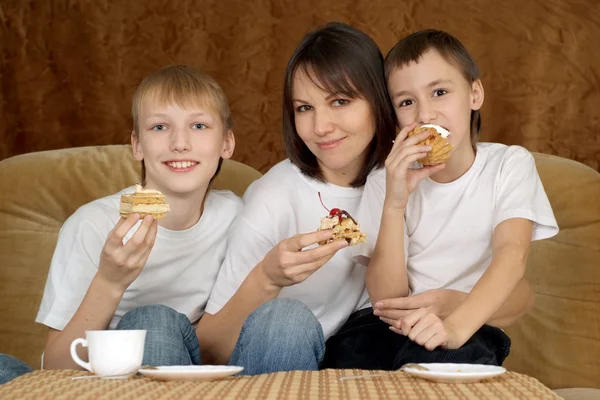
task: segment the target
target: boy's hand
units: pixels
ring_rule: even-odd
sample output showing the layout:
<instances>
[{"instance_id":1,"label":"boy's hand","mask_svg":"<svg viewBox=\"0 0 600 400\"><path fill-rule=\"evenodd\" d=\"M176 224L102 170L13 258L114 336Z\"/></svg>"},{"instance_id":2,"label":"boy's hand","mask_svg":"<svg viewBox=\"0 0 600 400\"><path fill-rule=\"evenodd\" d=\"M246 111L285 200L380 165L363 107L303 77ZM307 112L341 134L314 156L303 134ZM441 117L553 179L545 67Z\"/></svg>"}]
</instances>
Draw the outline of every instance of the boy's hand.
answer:
<instances>
[{"instance_id":1,"label":"boy's hand","mask_svg":"<svg viewBox=\"0 0 600 400\"><path fill-rule=\"evenodd\" d=\"M463 338L460 332L457 328L446 322L441 320L438 316L424 308L414 311L389 328L394 332L408 337L413 341L431 351L438 347L442 347L448 349L456 349L461 347L469 338Z\"/></svg>"},{"instance_id":2,"label":"boy's hand","mask_svg":"<svg viewBox=\"0 0 600 400\"><path fill-rule=\"evenodd\" d=\"M305 280L334 256L337 251L348 246L348 243L344 240L339 240L308 250L303 251L302 249L309 246L324 240L328 240L331 236L331 231L318 231L310 233L296 235L282 241L268 253L259 265L268 281L268 284L275 288L280 288L297 284Z\"/></svg>"},{"instance_id":3,"label":"boy's hand","mask_svg":"<svg viewBox=\"0 0 600 400\"><path fill-rule=\"evenodd\" d=\"M146 216L137 230L124 246L123 239L133 226L139 221L139 214L132 214L127 219L121 218L113 229L109 234L101 253L99 266L97 276L112 287L124 292L127 288L140 274L148 258L156 238L158 227L157 222L150 216Z\"/></svg>"},{"instance_id":4,"label":"boy's hand","mask_svg":"<svg viewBox=\"0 0 600 400\"><path fill-rule=\"evenodd\" d=\"M379 317L385 322L391 325L418 309L425 308L442 319L444 319L454 311L464 300L467 296L467 293L462 292L450 289L433 289L413 296L403 297L381 300L373 305L374 314Z\"/></svg>"},{"instance_id":5,"label":"boy's hand","mask_svg":"<svg viewBox=\"0 0 600 400\"><path fill-rule=\"evenodd\" d=\"M396 138L392 149L385 162L386 174L386 198L385 203L392 208L401 209L405 209L407 204L409 195L413 192L419 182L425 178L434 174L444 168L446 164L441 164L436 166L424 167L420 169L409 169L410 165L427 154L431 149L431 147L417 144L429 136L429 132L424 132L415 136L408 138L408 133L415 128L416 124L414 123L404 127L399 133Z\"/></svg>"}]
</instances>

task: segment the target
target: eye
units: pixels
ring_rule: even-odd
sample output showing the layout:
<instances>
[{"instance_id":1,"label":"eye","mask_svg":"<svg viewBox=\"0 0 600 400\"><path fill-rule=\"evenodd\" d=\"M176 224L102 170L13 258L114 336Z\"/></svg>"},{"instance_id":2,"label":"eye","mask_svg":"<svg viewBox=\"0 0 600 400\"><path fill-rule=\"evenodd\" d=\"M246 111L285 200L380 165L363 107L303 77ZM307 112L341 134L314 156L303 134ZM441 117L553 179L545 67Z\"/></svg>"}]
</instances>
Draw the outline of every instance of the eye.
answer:
<instances>
[{"instance_id":1,"label":"eye","mask_svg":"<svg viewBox=\"0 0 600 400\"><path fill-rule=\"evenodd\" d=\"M192 125L192 129L199 130L204 130L208 128L207 125L206 125L202 123L197 123Z\"/></svg>"},{"instance_id":2,"label":"eye","mask_svg":"<svg viewBox=\"0 0 600 400\"><path fill-rule=\"evenodd\" d=\"M155 131L163 131L167 129L166 125L162 124L157 124L151 127L151 129Z\"/></svg>"},{"instance_id":3,"label":"eye","mask_svg":"<svg viewBox=\"0 0 600 400\"><path fill-rule=\"evenodd\" d=\"M344 99L337 99L333 101L332 105L336 107L341 107L350 103L350 100Z\"/></svg>"},{"instance_id":4,"label":"eye","mask_svg":"<svg viewBox=\"0 0 600 400\"><path fill-rule=\"evenodd\" d=\"M415 103L411 100L407 99L408 100L404 100L399 103L398 107L406 107L411 105Z\"/></svg>"},{"instance_id":5,"label":"eye","mask_svg":"<svg viewBox=\"0 0 600 400\"><path fill-rule=\"evenodd\" d=\"M434 91L433 96L436 97L442 96L448 93L447 90L443 89L438 89Z\"/></svg>"},{"instance_id":6,"label":"eye","mask_svg":"<svg viewBox=\"0 0 600 400\"><path fill-rule=\"evenodd\" d=\"M296 107L296 112L302 113L308 111L313 108L312 107L308 105L303 105Z\"/></svg>"}]
</instances>

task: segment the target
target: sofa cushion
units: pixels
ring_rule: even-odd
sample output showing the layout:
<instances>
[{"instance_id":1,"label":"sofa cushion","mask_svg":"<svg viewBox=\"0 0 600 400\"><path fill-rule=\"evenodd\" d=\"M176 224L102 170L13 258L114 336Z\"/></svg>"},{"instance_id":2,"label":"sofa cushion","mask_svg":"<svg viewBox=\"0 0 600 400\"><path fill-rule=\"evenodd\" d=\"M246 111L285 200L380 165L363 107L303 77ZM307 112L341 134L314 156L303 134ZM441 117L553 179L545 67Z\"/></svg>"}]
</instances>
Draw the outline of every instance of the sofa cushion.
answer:
<instances>
[{"instance_id":1,"label":"sofa cushion","mask_svg":"<svg viewBox=\"0 0 600 400\"><path fill-rule=\"evenodd\" d=\"M600 173L575 161L548 155L535 154L536 165L560 228L559 234L553 238L533 243L528 263L527 275L536 293L536 300L533 310L515 325L506 330L514 343L506 365L510 369L533 376L551 388L580 387L600 387L600 180Z\"/></svg>"}]
</instances>

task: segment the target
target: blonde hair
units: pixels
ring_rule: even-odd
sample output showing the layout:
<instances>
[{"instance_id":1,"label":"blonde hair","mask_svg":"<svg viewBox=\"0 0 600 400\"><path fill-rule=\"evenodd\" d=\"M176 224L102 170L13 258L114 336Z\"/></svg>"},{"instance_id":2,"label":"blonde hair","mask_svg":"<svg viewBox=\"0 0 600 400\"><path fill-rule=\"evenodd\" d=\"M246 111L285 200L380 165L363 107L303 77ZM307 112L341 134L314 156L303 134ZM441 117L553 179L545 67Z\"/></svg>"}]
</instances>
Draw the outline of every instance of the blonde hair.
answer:
<instances>
[{"instance_id":1,"label":"blonde hair","mask_svg":"<svg viewBox=\"0 0 600 400\"><path fill-rule=\"evenodd\" d=\"M139 115L143 101L149 97L156 101L160 107L174 104L185 109L191 106L206 108L218 114L226 131L233 128L233 120L227 98L221 86L210 76L192 67L183 65L170 65L160 69L145 78L138 87L134 95L132 106L133 130L135 135L139 136ZM141 165L141 177L142 185L146 184L146 169L143 159ZM221 158L216 172L211 181L215 178L220 171L223 159Z\"/></svg>"},{"instance_id":2,"label":"blonde hair","mask_svg":"<svg viewBox=\"0 0 600 400\"><path fill-rule=\"evenodd\" d=\"M227 98L221 86L210 76L192 67L181 65L171 65L162 68L146 77L138 87L133 97L132 112L134 132L139 135L139 117L141 105L146 98L151 97L161 105L175 104L183 108L191 106L198 106L205 107L218 113L226 131L233 128L233 121Z\"/></svg>"}]
</instances>

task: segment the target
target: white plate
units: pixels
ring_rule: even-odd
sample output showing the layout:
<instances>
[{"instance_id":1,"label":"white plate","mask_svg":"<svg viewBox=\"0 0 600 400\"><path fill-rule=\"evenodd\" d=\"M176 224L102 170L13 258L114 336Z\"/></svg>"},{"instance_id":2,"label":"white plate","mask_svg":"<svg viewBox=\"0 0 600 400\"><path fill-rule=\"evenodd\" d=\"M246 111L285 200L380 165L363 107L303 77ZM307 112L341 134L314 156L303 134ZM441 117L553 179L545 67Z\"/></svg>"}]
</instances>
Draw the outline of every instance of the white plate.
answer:
<instances>
[{"instance_id":1,"label":"white plate","mask_svg":"<svg viewBox=\"0 0 600 400\"><path fill-rule=\"evenodd\" d=\"M438 382L445 382L449 383L462 382L474 382L495 377L503 374L507 372L505 368L497 366L488 365L472 364L435 363L419 363L418 365L425 367L428 371L418 369L411 367L404 368L402 370L411 375Z\"/></svg>"},{"instance_id":2,"label":"white plate","mask_svg":"<svg viewBox=\"0 0 600 400\"><path fill-rule=\"evenodd\" d=\"M201 381L217 379L227 377L240 372L245 368L238 366L223 366L203 365L201 366L164 366L156 367L156 369L140 369L139 372L143 375L157 379L168 381L172 380L185 381Z\"/></svg>"}]
</instances>

